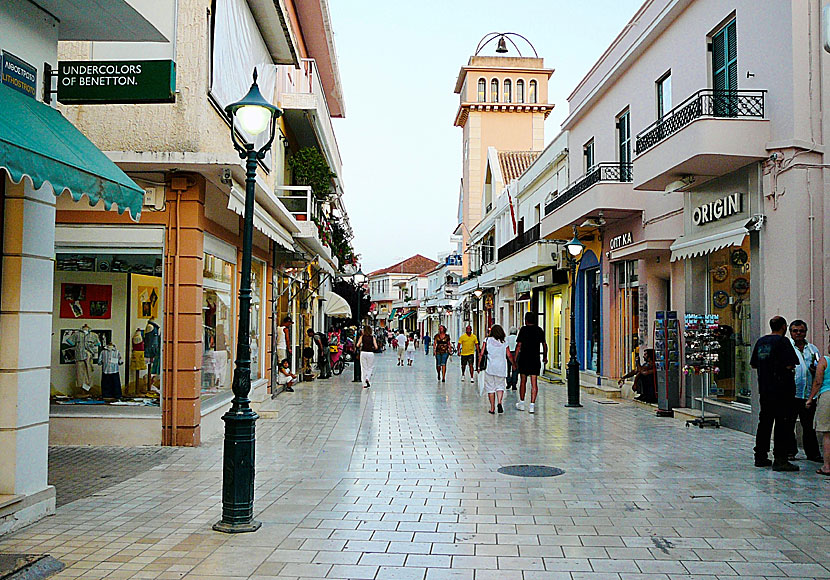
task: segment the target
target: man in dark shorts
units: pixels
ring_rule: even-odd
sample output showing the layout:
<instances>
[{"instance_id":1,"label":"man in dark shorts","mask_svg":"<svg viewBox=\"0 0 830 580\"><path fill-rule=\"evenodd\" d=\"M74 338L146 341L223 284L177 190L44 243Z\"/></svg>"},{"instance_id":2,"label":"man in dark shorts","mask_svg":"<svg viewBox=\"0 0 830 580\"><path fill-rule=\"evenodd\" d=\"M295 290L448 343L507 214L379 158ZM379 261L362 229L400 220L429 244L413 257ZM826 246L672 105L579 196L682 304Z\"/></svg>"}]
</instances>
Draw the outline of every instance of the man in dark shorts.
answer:
<instances>
[{"instance_id":1,"label":"man in dark shorts","mask_svg":"<svg viewBox=\"0 0 830 580\"><path fill-rule=\"evenodd\" d=\"M311 328L307 329L307 334L312 340L317 349L318 367L321 373L318 378L321 379L328 379L332 376L328 348L328 338L325 333L315 332Z\"/></svg>"},{"instance_id":2,"label":"man in dark shorts","mask_svg":"<svg viewBox=\"0 0 830 580\"><path fill-rule=\"evenodd\" d=\"M799 467L788 461L789 447L791 443L793 426L793 415L795 408L795 379L794 370L799 361L791 342L786 336L787 322L782 316L774 316L769 322L771 333L760 338L755 344L750 362L751 367L757 370L758 378L760 402L759 423L756 434L755 457L755 467L765 467L771 465L774 471L798 471ZM770 462L768 454L774 426L774 460Z\"/></svg>"},{"instance_id":3,"label":"man in dark shorts","mask_svg":"<svg viewBox=\"0 0 830 580\"><path fill-rule=\"evenodd\" d=\"M517 339L516 354L518 371L520 375L519 394L520 399L516 404L516 408L521 411L525 410L526 381L530 376L531 386L531 394L528 412L535 413L535 403L538 392L537 378L541 371L541 366L543 361L546 365L548 358L548 350L543 329L536 324L537 316L536 312L527 312L524 319L525 325L520 329ZM542 355L542 361L540 363L540 351Z\"/></svg>"}]
</instances>

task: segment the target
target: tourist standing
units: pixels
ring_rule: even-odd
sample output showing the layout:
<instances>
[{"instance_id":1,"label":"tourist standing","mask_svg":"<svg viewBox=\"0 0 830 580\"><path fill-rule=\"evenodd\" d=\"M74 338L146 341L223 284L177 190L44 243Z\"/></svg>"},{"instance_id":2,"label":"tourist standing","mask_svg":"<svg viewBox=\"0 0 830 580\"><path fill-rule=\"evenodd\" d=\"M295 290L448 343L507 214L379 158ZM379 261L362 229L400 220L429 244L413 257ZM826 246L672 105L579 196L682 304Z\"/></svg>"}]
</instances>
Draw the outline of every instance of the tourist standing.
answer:
<instances>
[{"instance_id":1,"label":"tourist standing","mask_svg":"<svg viewBox=\"0 0 830 580\"><path fill-rule=\"evenodd\" d=\"M429 355L429 351L430 343L431 338L428 333L425 333L422 340L423 340L424 347L425 351L425 355Z\"/></svg>"},{"instance_id":2,"label":"tourist standing","mask_svg":"<svg viewBox=\"0 0 830 580\"><path fill-rule=\"evenodd\" d=\"M510 355L510 359L507 380L507 389L516 390L518 381L518 371L516 357L517 353L516 350L518 329L514 326L509 328L509 333L506 338L506 342Z\"/></svg>"},{"instance_id":3,"label":"tourist standing","mask_svg":"<svg viewBox=\"0 0 830 580\"><path fill-rule=\"evenodd\" d=\"M283 317L281 325L277 331L276 336L276 346L277 360L280 362L286 359L291 360L288 350L288 344L290 344L290 329L293 324L291 316L287 315Z\"/></svg>"},{"instance_id":4,"label":"tourist standing","mask_svg":"<svg viewBox=\"0 0 830 580\"><path fill-rule=\"evenodd\" d=\"M307 329L307 334L312 340L316 347L318 363L318 368L320 371L319 379L329 379L331 376L331 368L329 362L330 360L328 350L328 339L326 334L318 332L316 334L311 328Z\"/></svg>"},{"instance_id":5,"label":"tourist standing","mask_svg":"<svg viewBox=\"0 0 830 580\"><path fill-rule=\"evenodd\" d=\"M516 408L521 411L525 411L526 380L530 377L531 387L530 403L527 411L535 414L535 404L538 392L538 376L541 372L540 351L542 355L542 363L547 363L548 348L545 339L544 331L536 324L537 314L533 312L526 312L524 319L525 324L518 333L517 340L516 356L518 360L518 370L520 375L519 394L520 399L516 404Z\"/></svg>"},{"instance_id":6,"label":"tourist standing","mask_svg":"<svg viewBox=\"0 0 830 580\"><path fill-rule=\"evenodd\" d=\"M448 359L450 355L451 343L451 337L447 334L445 325L439 325L439 329L433 340L433 350L436 361L436 369L439 381L446 382L446 368Z\"/></svg>"},{"instance_id":7,"label":"tourist standing","mask_svg":"<svg viewBox=\"0 0 830 580\"><path fill-rule=\"evenodd\" d=\"M508 359L512 364L513 358L506 343L504 329L499 325L493 325L490 330L489 335L483 344L478 359L478 366L481 367L482 360L486 357L486 367L483 371L484 389L488 396L490 407L489 413L494 414L496 410L496 398L498 413L503 413L503 400L508 372Z\"/></svg>"},{"instance_id":8,"label":"tourist standing","mask_svg":"<svg viewBox=\"0 0 830 580\"><path fill-rule=\"evenodd\" d=\"M371 379L373 374L375 358L375 353L378 349L376 340L373 335L371 328L368 325L363 327L363 333L357 341L356 346L360 353L360 357L361 375L363 383L363 388L369 388Z\"/></svg>"},{"instance_id":9,"label":"tourist standing","mask_svg":"<svg viewBox=\"0 0 830 580\"><path fill-rule=\"evenodd\" d=\"M458 340L458 349L460 354L461 364L461 379L464 379L465 368L469 366L470 372L470 383L474 382L474 374L476 362L476 356L478 352L479 341L476 335L472 333L472 327L467 325L465 331Z\"/></svg>"},{"instance_id":10,"label":"tourist standing","mask_svg":"<svg viewBox=\"0 0 830 580\"><path fill-rule=\"evenodd\" d=\"M823 462L819 449L817 436L814 427L815 407L808 407L806 403L813 384L816 368L821 356L818 348L806 340L807 334L807 324L802 320L795 320L789 325L790 337L799 361L795 369L795 384L796 388L793 415L793 428L788 455L788 459L795 459L798 453L798 443L795 431L795 419L799 418L802 428L803 449L808 460L816 462Z\"/></svg>"},{"instance_id":11,"label":"tourist standing","mask_svg":"<svg viewBox=\"0 0 830 580\"><path fill-rule=\"evenodd\" d=\"M798 471L799 467L787 461L792 437L792 420L795 397L794 370L799 361L791 342L786 336L787 322L782 316L774 316L769 322L771 333L758 339L754 347L750 362L751 367L757 369L760 401L759 423L756 434L756 444L754 450L756 467L765 467L771 465L774 471ZM775 432L773 454L774 460L770 462L768 455L773 427Z\"/></svg>"},{"instance_id":12,"label":"tourist standing","mask_svg":"<svg viewBox=\"0 0 830 580\"><path fill-rule=\"evenodd\" d=\"M819 360L816 370L815 377L812 389L805 404L809 407L815 407L815 429L822 435L823 443L823 466L816 472L821 475L830 476L830 371L827 370L830 363L830 357L824 356Z\"/></svg>"},{"instance_id":13,"label":"tourist standing","mask_svg":"<svg viewBox=\"0 0 830 580\"><path fill-rule=\"evenodd\" d=\"M397 353L397 366L404 366L404 358L407 340L407 338L402 329L399 332L395 339L397 346L396 345Z\"/></svg>"}]
</instances>

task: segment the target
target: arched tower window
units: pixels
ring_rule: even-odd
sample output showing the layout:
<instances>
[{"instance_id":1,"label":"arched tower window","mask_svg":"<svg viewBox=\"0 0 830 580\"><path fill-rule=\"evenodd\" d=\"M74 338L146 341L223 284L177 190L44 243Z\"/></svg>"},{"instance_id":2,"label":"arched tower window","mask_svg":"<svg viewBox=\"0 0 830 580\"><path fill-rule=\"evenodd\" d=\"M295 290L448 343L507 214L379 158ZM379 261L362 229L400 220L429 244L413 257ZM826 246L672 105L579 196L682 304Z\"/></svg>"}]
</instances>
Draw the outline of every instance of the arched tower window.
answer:
<instances>
[{"instance_id":1,"label":"arched tower window","mask_svg":"<svg viewBox=\"0 0 830 580\"><path fill-rule=\"evenodd\" d=\"M529 83L529 89L528 102L533 103L537 103L537 81L532 79Z\"/></svg>"},{"instance_id":2,"label":"arched tower window","mask_svg":"<svg viewBox=\"0 0 830 580\"><path fill-rule=\"evenodd\" d=\"M510 79L505 79L503 82L503 101L506 103L512 103L512 83Z\"/></svg>"},{"instance_id":3,"label":"arched tower window","mask_svg":"<svg viewBox=\"0 0 830 580\"><path fill-rule=\"evenodd\" d=\"M498 79L494 78L491 81L491 96L492 102L499 102L499 83Z\"/></svg>"},{"instance_id":4,"label":"arched tower window","mask_svg":"<svg viewBox=\"0 0 830 580\"><path fill-rule=\"evenodd\" d=\"M486 81L483 77L478 80L477 91L477 98L478 102L486 102Z\"/></svg>"},{"instance_id":5,"label":"arched tower window","mask_svg":"<svg viewBox=\"0 0 830 580\"><path fill-rule=\"evenodd\" d=\"M524 103L524 92L525 86L524 81L520 79L521 80L517 80L516 87L516 103Z\"/></svg>"}]
</instances>

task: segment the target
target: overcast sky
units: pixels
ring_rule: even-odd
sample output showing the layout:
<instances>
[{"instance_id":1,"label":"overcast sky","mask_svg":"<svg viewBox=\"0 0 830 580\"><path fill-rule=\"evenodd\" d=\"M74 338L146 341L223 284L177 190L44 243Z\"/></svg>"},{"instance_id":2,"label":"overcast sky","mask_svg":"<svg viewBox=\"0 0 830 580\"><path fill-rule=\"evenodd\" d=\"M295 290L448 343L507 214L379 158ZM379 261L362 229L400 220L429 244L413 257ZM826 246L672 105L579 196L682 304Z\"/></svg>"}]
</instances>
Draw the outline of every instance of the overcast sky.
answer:
<instances>
[{"instance_id":1,"label":"overcast sky","mask_svg":"<svg viewBox=\"0 0 830 580\"><path fill-rule=\"evenodd\" d=\"M555 137L567 112L567 96L633 15L643 0L420 0L416 2L385 0L329 0L346 108L346 118L333 120L343 163L345 202L355 234L354 244L365 272L384 267L417 253L433 258L451 248L449 238L456 224L458 194L461 175L461 128L452 126L459 100L453 89L460 67L466 63L482 37L489 32L516 32L528 37L549 68L555 69L549 85L550 100L556 107L546 122L546 144ZM493 42L486 53L492 54Z\"/></svg>"}]
</instances>

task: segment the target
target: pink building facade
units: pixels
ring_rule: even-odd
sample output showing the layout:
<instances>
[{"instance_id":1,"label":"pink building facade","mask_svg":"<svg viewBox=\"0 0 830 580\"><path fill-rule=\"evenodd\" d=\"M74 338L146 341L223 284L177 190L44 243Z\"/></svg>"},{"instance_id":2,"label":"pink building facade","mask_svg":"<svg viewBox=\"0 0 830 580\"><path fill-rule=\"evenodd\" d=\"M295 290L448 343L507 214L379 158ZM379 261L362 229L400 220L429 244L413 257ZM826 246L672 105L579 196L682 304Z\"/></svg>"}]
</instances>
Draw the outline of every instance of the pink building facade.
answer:
<instances>
[{"instance_id":1,"label":"pink building facade","mask_svg":"<svg viewBox=\"0 0 830 580\"><path fill-rule=\"evenodd\" d=\"M827 128L821 112L830 93L825 68L830 57L821 46L821 2L755 2L748 0L647 0L571 94L569 114L563 126L569 133L570 186L547 204L540 234L548 238L565 238L574 224L588 244L602 243L601 255L589 261L577 281L577 341L585 381L611 387L633 364L637 351L654 346L653 331L657 311L674 310L681 319L686 312L718 314L721 323L720 372L705 386L698 378L681 375L680 406L699 408L701 394L724 425L751 432L757 423L758 399L756 378L748 363L752 345L767 329L767 320L774 315L807 321L810 340L825 351L828 311L824 299L830 288L825 271L830 265L830 204L826 203L823 133Z\"/></svg>"}]
</instances>

